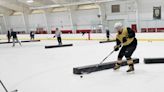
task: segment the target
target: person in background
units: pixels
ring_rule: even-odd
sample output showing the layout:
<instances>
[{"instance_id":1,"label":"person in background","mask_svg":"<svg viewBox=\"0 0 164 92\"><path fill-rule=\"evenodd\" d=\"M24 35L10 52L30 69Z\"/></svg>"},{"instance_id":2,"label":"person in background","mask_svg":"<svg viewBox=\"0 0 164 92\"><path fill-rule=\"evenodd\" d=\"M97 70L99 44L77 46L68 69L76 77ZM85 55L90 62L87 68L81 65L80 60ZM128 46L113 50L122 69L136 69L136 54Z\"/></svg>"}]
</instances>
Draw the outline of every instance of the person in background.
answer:
<instances>
[{"instance_id":1,"label":"person in background","mask_svg":"<svg viewBox=\"0 0 164 92\"><path fill-rule=\"evenodd\" d=\"M21 47L21 42L19 41L17 37L17 33L12 30L14 29L11 29L11 36L13 40L13 48L15 45L15 39L17 43L18 42Z\"/></svg>"},{"instance_id":2,"label":"person in background","mask_svg":"<svg viewBox=\"0 0 164 92\"><path fill-rule=\"evenodd\" d=\"M9 30L8 30L7 34L8 42L10 42L11 36L11 34Z\"/></svg>"},{"instance_id":3,"label":"person in background","mask_svg":"<svg viewBox=\"0 0 164 92\"><path fill-rule=\"evenodd\" d=\"M115 70L119 69L122 62L123 55L124 56L125 56L127 60L128 66L129 64L129 70L128 68L127 72L130 72L135 70L134 67L133 61L131 57L137 46L137 39L135 37L135 33L131 28L127 27L123 27L122 23L117 23L114 25L114 29L117 31L116 40L116 46L114 46L114 50L117 51L118 51L121 46L121 49L118 55L118 60L115 65L114 67L114 71Z\"/></svg>"},{"instance_id":4,"label":"person in background","mask_svg":"<svg viewBox=\"0 0 164 92\"><path fill-rule=\"evenodd\" d=\"M55 33L54 38L57 37L58 43L60 45L62 45L62 41L61 36L62 32L58 29L60 28L56 28L56 29Z\"/></svg>"},{"instance_id":5,"label":"person in background","mask_svg":"<svg viewBox=\"0 0 164 92\"><path fill-rule=\"evenodd\" d=\"M34 31L33 33L31 30L30 35L31 40L34 40L35 36Z\"/></svg>"},{"instance_id":6,"label":"person in background","mask_svg":"<svg viewBox=\"0 0 164 92\"><path fill-rule=\"evenodd\" d=\"M81 32L82 34L83 37L86 32Z\"/></svg>"},{"instance_id":7,"label":"person in background","mask_svg":"<svg viewBox=\"0 0 164 92\"><path fill-rule=\"evenodd\" d=\"M106 26L106 30L105 28L106 32L107 41L111 40L109 39L110 35L110 32L108 28Z\"/></svg>"}]
</instances>

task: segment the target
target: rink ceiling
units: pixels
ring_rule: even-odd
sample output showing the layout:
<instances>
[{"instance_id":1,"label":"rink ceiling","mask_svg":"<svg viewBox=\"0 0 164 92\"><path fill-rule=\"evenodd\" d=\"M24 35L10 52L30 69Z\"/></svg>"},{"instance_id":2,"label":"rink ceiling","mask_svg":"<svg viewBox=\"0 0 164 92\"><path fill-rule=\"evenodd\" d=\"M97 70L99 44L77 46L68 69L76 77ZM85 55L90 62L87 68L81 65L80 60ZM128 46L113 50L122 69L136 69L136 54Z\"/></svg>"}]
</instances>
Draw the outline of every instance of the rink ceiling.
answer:
<instances>
[{"instance_id":1,"label":"rink ceiling","mask_svg":"<svg viewBox=\"0 0 164 92\"><path fill-rule=\"evenodd\" d=\"M84 75L82 79L81 77L73 74L73 67L100 63L99 62L109 53L113 50L114 42L110 43L103 44L99 44L99 40L63 40L63 43L68 44L66 43L71 43L75 46L71 47L60 48L48 49L44 49L44 46L47 45L57 44L57 40L42 40L41 42L33 43L23 43L21 48L18 44L13 49L12 44L4 44L0 45L1 56L0 61L0 78L4 83L8 90L12 90L17 89L21 92L67 92L65 91L74 92L91 92L108 91L121 92L119 91L127 92L127 90L130 92L141 92L145 91L154 92L154 91L163 92L162 86L164 79L163 81L164 74L163 76L164 69L163 71L164 64L157 64L147 65L142 62L144 58L153 58L163 57L164 53L163 49L164 45L164 41L139 41L138 46L133 56L140 59L140 63L135 66L136 71L132 74L127 74L126 71L128 67L123 67L118 71L114 71L110 69L108 70L97 72L86 75ZM142 38L146 37L151 39L158 38L162 39L163 34L159 35L153 35L149 34L149 38L146 34L142 34L137 38L141 37ZM115 61L117 57L118 52L114 52L105 62ZM0 92L5 92L3 88L0 85Z\"/></svg>"},{"instance_id":2,"label":"rink ceiling","mask_svg":"<svg viewBox=\"0 0 164 92\"><path fill-rule=\"evenodd\" d=\"M138 33L142 28L163 28L164 24L163 17L164 17L163 10L162 8L161 11L161 19L157 20L153 18L153 7L157 7L161 6L163 9L163 5L164 1L162 0L120 0L109 2L111 1L100 4L101 9L97 8L91 9L74 9L76 7L82 3L89 1L87 0L60 0L60 2L57 0L38 0L35 2L40 2L28 5L25 0L0 0L1 1L0 5L0 9L2 12L0 11L0 27L1 25L0 31L1 35L6 33L8 29L13 28L15 32L16 31L24 31L28 34L32 29L32 31L36 31L37 27L41 27L49 33L56 27L59 27L63 30L72 30L72 28L77 27L77 29L90 29L94 27L96 27L96 29L101 21L104 25L109 27L110 31L114 32L113 31L113 27L114 23L119 21L124 23L124 25L131 27L132 24L137 24ZM62 4L65 3L80 3L76 5L75 4L72 10L72 19L71 20L70 14L71 12L67 11L57 12L49 12L48 14L41 12L43 13L35 14L31 14L33 10L30 10L29 7L38 6L44 6L52 4L52 5L60 3ZM119 3L120 7L120 12L118 13L112 13L111 10L111 6ZM100 14L101 12L102 18L107 18L102 21L96 16ZM26 13L24 15L19 13L20 14L16 15L13 14L18 12ZM107 0L90 0L93 1L109 1ZM53 10L51 6L48 10ZM138 3L138 8L137 8L136 3ZM79 26L73 26L73 24L77 25ZM22 9L26 11L26 12L22 11ZM62 29L61 26L62 26L64 27ZM138 9L138 13L137 10L135 9Z\"/></svg>"}]
</instances>

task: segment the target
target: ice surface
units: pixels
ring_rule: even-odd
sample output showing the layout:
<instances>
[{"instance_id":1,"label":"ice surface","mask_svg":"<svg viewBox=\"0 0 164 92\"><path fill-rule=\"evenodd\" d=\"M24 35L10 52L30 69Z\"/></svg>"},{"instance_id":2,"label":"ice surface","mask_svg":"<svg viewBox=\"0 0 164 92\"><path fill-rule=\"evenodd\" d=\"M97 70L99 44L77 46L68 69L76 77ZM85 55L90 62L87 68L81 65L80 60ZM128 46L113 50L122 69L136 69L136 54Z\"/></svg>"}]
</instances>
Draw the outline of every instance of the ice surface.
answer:
<instances>
[{"instance_id":1,"label":"ice surface","mask_svg":"<svg viewBox=\"0 0 164 92\"><path fill-rule=\"evenodd\" d=\"M163 86L164 80L164 64L157 64L147 65L143 63L143 58L164 57L164 42L138 42L138 46L132 57L139 58L140 60L140 64L135 64L135 73L126 73L127 67L121 67L119 71L107 70L102 71L84 75L81 79L79 75L73 75L73 67L99 63L113 50L114 42L102 44L99 44L99 41L62 41L66 44L71 43L74 45L72 47L56 48L48 49L44 49L44 45L53 45L58 43L52 40L48 41L44 41L33 43L22 43L22 47L18 44L14 47L12 47L12 44L4 44L0 45L0 78L4 83L4 84L8 90L13 90L17 89L21 92L164 92ZM118 52L114 52L105 62L108 62L117 60L117 56ZM0 92L5 92L1 85L0 87Z\"/></svg>"}]
</instances>

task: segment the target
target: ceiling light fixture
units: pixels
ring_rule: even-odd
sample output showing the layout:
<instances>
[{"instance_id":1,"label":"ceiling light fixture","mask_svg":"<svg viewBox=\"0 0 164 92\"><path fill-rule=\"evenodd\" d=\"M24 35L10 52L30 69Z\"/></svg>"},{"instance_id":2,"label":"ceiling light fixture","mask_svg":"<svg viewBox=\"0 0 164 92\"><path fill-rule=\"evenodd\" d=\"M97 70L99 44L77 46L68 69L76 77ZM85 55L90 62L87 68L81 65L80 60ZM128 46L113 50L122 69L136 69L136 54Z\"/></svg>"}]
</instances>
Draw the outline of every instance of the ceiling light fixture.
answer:
<instances>
[{"instance_id":1,"label":"ceiling light fixture","mask_svg":"<svg viewBox=\"0 0 164 92\"><path fill-rule=\"evenodd\" d=\"M31 0L28 0L25 2L29 3L33 3L35 1Z\"/></svg>"}]
</instances>

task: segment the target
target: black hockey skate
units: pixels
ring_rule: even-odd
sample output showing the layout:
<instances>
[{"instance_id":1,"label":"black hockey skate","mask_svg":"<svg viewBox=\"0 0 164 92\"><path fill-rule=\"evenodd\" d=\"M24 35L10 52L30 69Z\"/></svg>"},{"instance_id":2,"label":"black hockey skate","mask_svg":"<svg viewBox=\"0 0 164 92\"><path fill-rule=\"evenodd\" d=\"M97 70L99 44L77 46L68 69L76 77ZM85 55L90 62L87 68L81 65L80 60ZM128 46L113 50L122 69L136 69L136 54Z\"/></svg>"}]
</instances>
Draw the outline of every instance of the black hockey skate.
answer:
<instances>
[{"instance_id":1,"label":"black hockey skate","mask_svg":"<svg viewBox=\"0 0 164 92\"><path fill-rule=\"evenodd\" d=\"M134 66L135 65L131 64L129 66L129 70L128 68L127 72L131 72L135 70L134 67Z\"/></svg>"},{"instance_id":2,"label":"black hockey skate","mask_svg":"<svg viewBox=\"0 0 164 92\"><path fill-rule=\"evenodd\" d=\"M118 63L116 63L113 69L116 70L118 70L120 68L120 64Z\"/></svg>"}]
</instances>

